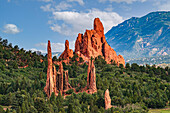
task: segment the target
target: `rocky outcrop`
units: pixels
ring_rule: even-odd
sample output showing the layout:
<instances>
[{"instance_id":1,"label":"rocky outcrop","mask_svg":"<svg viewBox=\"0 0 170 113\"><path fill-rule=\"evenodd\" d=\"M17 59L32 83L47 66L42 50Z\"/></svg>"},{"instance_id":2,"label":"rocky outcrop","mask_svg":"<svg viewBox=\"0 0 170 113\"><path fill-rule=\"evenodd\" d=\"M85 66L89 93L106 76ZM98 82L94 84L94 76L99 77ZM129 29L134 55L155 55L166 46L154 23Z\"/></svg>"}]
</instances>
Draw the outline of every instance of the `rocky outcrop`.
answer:
<instances>
[{"instance_id":1,"label":"rocky outcrop","mask_svg":"<svg viewBox=\"0 0 170 113\"><path fill-rule=\"evenodd\" d=\"M72 88L68 81L68 71L64 71L63 68L63 67L62 63L59 63L59 69L57 72L56 69L55 65L53 65L52 61L52 57L51 48L50 41L48 41L47 51L48 51L47 59L48 63L47 74L46 86L44 88L45 94L46 92L48 99L51 95L53 91L56 94L54 95L58 95L58 94L60 91L62 95L64 91L64 90L68 90L68 89ZM63 71L65 75L64 79L63 77Z\"/></svg>"},{"instance_id":2,"label":"rocky outcrop","mask_svg":"<svg viewBox=\"0 0 170 113\"><path fill-rule=\"evenodd\" d=\"M69 49L69 41L67 39L65 42L65 49L63 53L61 54L59 58L62 59L69 59L69 57L73 57L73 50L71 49Z\"/></svg>"},{"instance_id":3,"label":"rocky outcrop","mask_svg":"<svg viewBox=\"0 0 170 113\"><path fill-rule=\"evenodd\" d=\"M105 97L104 95L105 103L105 108L106 110L112 107L111 103L111 99L109 93L109 92L108 88L105 92Z\"/></svg>"},{"instance_id":4,"label":"rocky outcrop","mask_svg":"<svg viewBox=\"0 0 170 113\"><path fill-rule=\"evenodd\" d=\"M87 83L88 93L92 94L96 92L97 92L96 83L96 78L95 67L93 61L94 60L90 60L88 66L88 71L87 75L88 73L87 78Z\"/></svg>"},{"instance_id":5,"label":"rocky outcrop","mask_svg":"<svg viewBox=\"0 0 170 113\"><path fill-rule=\"evenodd\" d=\"M68 75L68 70L66 71L64 71L65 79L64 80L65 86L64 84L64 89L67 90L71 88L72 88L68 81L69 76Z\"/></svg>"},{"instance_id":6,"label":"rocky outcrop","mask_svg":"<svg viewBox=\"0 0 170 113\"><path fill-rule=\"evenodd\" d=\"M122 55L118 55L118 64L122 64L125 65L125 61Z\"/></svg>"},{"instance_id":7,"label":"rocky outcrop","mask_svg":"<svg viewBox=\"0 0 170 113\"><path fill-rule=\"evenodd\" d=\"M99 18L95 18L94 23L94 29L90 30L86 30L86 33L85 31L84 35L79 33L75 44L75 53L79 55L78 56L83 58L83 60L87 62L92 56L94 58L99 56L99 55L103 56L106 61L106 62L110 64L112 60L118 65L121 63L123 63L124 66L125 64L125 62L122 56L117 56L116 52L110 47L106 41L104 33L104 29L103 25L100 20Z\"/></svg>"},{"instance_id":8,"label":"rocky outcrop","mask_svg":"<svg viewBox=\"0 0 170 113\"><path fill-rule=\"evenodd\" d=\"M50 97L52 93L53 91L54 93L54 86L53 71L52 60L51 45L49 40L48 42L47 50L48 52L47 59L48 63L47 74L46 86L44 87L44 91L45 91L48 97Z\"/></svg>"}]
</instances>

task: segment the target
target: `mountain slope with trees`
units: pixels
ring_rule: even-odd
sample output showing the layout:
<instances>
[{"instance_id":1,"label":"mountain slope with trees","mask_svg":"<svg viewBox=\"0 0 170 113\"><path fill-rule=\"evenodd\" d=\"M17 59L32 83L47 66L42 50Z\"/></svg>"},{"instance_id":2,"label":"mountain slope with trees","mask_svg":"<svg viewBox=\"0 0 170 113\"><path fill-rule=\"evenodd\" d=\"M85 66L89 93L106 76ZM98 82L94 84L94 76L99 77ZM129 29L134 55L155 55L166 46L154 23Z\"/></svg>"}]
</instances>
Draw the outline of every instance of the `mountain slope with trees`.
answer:
<instances>
[{"instance_id":1,"label":"mountain slope with trees","mask_svg":"<svg viewBox=\"0 0 170 113\"><path fill-rule=\"evenodd\" d=\"M60 93L57 97L53 93L49 100L43 89L45 85L46 80L47 64L47 56L38 55L34 52L28 51L23 50L25 49L20 49L16 46L12 47L12 44L8 44L8 40L2 40L1 38L0 43L0 107L0 113L84 113L82 112L90 113L94 113L98 112L105 113L112 113L114 112L127 113L131 112L134 113L138 112L143 113L147 113L149 108L163 108L169 105L170 95L169 96L170 90L170 74L169 76L170 70L167 66L165 69L159 67L157 68L153 66L152 67L148 65L144 66L140 66L136 64L129 65L127 62L125 69L121 64L118 68L116 64L107 64L105 60L100 56L94 59L96 70L96 81L98 92L91 95L84 92L82 93L75 94L72 90L68 90L67 94L72 94L64 98ZM63 69L69 71L69 82L72 87L76 88L76 91L80 91L82 88L86 86L87 76L87 64L78 62L77 59L78 55L74 55L71 61L71 65L67 65L63 62ZM112 103L116 108L112 107L111 109L105 110L104 107L105 106L104 99L104 92L109 88ZM55 56L52 61L58 60ZM58 70L58 65L56 65L56 70ZM2 110L7 107L7 110Z\"/></svg>"}]
</instances>

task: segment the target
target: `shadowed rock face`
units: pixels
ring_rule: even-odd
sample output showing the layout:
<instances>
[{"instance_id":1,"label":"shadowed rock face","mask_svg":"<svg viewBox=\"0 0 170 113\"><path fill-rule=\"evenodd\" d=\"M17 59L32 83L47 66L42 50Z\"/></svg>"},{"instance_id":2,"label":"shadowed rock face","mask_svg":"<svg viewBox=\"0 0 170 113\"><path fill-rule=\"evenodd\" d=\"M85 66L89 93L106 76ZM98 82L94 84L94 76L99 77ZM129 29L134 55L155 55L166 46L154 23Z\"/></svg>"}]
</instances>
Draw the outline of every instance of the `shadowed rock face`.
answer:
<instances>
[{"instance_id":1,"label":"shadowed rock face","mask_svg":"<svg viewBox=\"0 0 170 113\"><path fill-rule=\"evenodd\" d=\"M89 88L89 92L87 92L91 94L97 92L96 83L96 78L95 67L92 59L92 62L90 59L88 67L88 71L87 75L88 73L87 78L87 87Z\"/></svg>"},{"instance_id":2,"label":"shadowed rock face","mask_svg":"<svg viewBox=\"0 0 170 113\"><path fill-rule=\"evenodd\" d=\"M69 49L69 41L67 39L65 42L65 49L63 53L61 54L59 58L62 59L68 59L69 57L73 57L73 50L71 49Z\"/></svg>"},{"instance_id":3,"label":"shadowed rock face","mask_svg":"<svg viewBox=\"0 0 170 113\"><path fill-rule=\"evenodd\" d=\"M92 56L94 58L99 56L99 55L103 56L107 63L111 63L111 59L112 60L118 65L121 63L123 63L124 66L125 64L125 62L123 57L121 56L122 57L117 56L116 52L110 47L106 41L104 33L104 29L103 25L100 20L99 18L95 18L94 23L94 29L90 30L86 30L86 33L85 31L84 35L79 33L75 44L75 53L79 55L78 56L83 58L84 61L88 61Z\"/></svg>"},{"instance_id":4,"label":"shadowed rock face","mask_svg":"<svg viewBox=\"0 0 170 113\"><path fill-rule=\"evenodd\" d=\"M111 103L111 99L109 93L109 92L108 88L105 92L105 97L104 95L105 103L105 108L106 110L112 107Z\"/></svg>"},{"instance_id":5,"label":"shadowed rock face","mask_svg":"<svg viewBox=\"0 0 170 113\"><path fill-rule=\"evenodd\" d=\"M71 88L72 88L68 81L69 76L68 75L68 70L66 71L64 71L65 77L65 82L64 80L65 85L64 86L65 90L67 90Z\"/></svg>"}]
</instances>

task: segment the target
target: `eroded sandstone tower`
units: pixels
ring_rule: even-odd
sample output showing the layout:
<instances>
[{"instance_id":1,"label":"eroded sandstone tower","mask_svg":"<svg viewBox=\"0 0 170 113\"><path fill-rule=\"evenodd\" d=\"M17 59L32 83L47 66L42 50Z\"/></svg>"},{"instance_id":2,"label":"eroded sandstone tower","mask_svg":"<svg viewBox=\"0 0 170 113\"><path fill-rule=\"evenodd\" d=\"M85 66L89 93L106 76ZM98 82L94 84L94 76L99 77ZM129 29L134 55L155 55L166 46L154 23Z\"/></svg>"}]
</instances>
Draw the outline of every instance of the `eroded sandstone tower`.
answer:
<instances>
[{"instance_id":1,"label":"eroded sandstone tower","mask_svg":"<svg viewBox=\"0 0 170 113\"><path fill-rule=\"evenodd\" d=\"M55 84L54 86L55 81L53 77L56 76L52 74L54 74L53 71L52 56L51 49L51 45L49 40L48 42L47 50L48 54L47 57L48 63L47 74L46 87L45 85L44 90L49 98L51 95L53 91L54 93L55 87L54 88Z\"/></svg>"},{"instance_id":2,"label":"eroded sandstone tower","mask_svg":"<svg viewBox=\"0 0 170 113\"><path fill-rule=\"evenodd\" d=\"M59 63L59 69L60 70L56 71L56 67L53 65L52 61L52 57L51 48L50 41L48 41L47 51L48 51L47 59L48 63L47 74L46 86L44 88L45 93L47 94L48 98L51 96L52 92L54 92L56 96L57 95L58 95L59 92L61 92L61 94L65 91L63 90L67 90L71 88L72 88L70 84L68 82L68 71L63 71L63 67L62 63ZM65 76L65 77L62 76L66 75Z\"/></svg>"},{"instance_id":3,"label":"eroded sandstone tower","mask_svg":"<svg viewBox=\"0 0 170 113\"><path fill-rule=\"evenodd\" d=\"M105 92L105 97L104 95L105 103L105 108L106 110L112 107L111 103L111 99L109 93L109 92L108 88Z\"/></svg>"},{"instance_id":4,"label":"eroded sandstone tower","mask_svg":"<svg viewBox=\"0 0 170 113\"><path fill-rule=\"evenodd\" d=\"M94 60L89 60L88 68L87 79L87 83L88 93L92 94L93 93L97 92L96 83L96 78L95 67L93 61Z\"/></svg>"}]
</instances>

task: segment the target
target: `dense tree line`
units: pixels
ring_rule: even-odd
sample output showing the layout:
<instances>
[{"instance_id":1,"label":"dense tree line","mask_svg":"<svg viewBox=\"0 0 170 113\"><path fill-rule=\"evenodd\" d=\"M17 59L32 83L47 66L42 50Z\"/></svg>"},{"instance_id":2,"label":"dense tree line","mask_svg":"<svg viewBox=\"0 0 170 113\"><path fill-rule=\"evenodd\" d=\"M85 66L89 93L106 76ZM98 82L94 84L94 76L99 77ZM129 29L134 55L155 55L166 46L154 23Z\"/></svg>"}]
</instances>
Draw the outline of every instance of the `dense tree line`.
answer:
<instances>
[{"instance_id":1,"label":"dense tree line","mask_svg":"<svg viewBox=\"0 0 170 113\"><path fill-rule=\"evenodd\" d=\"M38 55L34 52L28 51L21 49L17 46L13 47L11 43L9 45L7 40L0 39L0 113L84 113L82 112L89 113L127 113L131 112L135 113L139 112L144 113L148 112L148 108L163 108L169 104L170 96L170 84L169 86L170 78L170 70L167 66L165 69L159 67L146 65L147 66L140 66L135 63L131 65L127 63L124 69L123 65L118 66L111 60L111 64L107 64L105 60L100 56L94 59L95 63L96 71L96 81L98 92L92 95L85 93L81 93L75 94L73 90L68 90L66 93L71 95L64 98L60 93L57 97L53 93L49 100L43 90L46 83L47 60L47 56ZM63 63L64 70L69 70L69 82L72 86L76 88L76 91L81 91L82 88L86 86L87 76L87 71L88 65L80 58L76 55L71 59L70 64L72 65L67 65ZM112 108L105 111L104 94L106 89L109 89L112 105L117 106ZM61 60L53 56L53 61L57 61ZM27 65L29 66L25 68L20 68ZM58 70L58 65L56 65L56 69ZM3 110L4 107L9 109ZM42 63L40 59L44 61Z\"/></svg>"}]
</instances>

